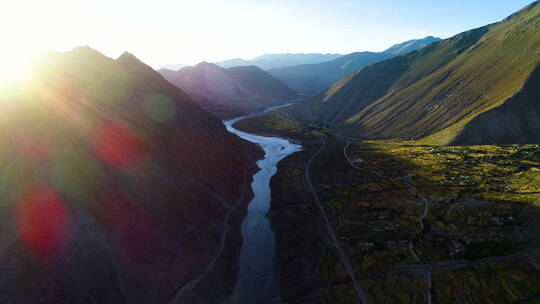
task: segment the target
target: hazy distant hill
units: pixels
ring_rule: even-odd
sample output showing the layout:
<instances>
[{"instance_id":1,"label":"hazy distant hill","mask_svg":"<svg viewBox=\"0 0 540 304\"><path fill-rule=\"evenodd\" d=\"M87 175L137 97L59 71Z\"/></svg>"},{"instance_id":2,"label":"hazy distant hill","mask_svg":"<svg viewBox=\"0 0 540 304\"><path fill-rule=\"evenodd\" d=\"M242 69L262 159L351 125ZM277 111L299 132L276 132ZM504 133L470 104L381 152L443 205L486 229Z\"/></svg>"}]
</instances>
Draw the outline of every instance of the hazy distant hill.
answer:
<instances>
[{"instance_id":1,"label":"hazy distant hill","mask_svg":"<svg viewBox=\"0 0 540 304\"><path fill-rule=\"evenodd\" d=\"M90 48L84 47L65 53L52 53L45 56L30 85L0 93L0 179L0 216L2 223L0 234L0 303L163 303L175 291L198 275L221 245L224 218L244 192L245 174L259 152L254 146L227 132L221 121L204 111L183 92L129 53L125 53L115 61ZM230 280L240 249L240 226L249 196L249 192L229 219L231 225L223 255L231 257L218 262L206 279L213 289L196 291L187 303L216 303L233 288L234 280Z\"/></svg>"},{"instance_id":2,"label":"hazy distant hill","mask_svg":"<svg viewBox=\"0 0 540 304\"><path fill-rule=\"evenodd\" d=\"M165 69L177 71L185 67L186 67L190 66L186 64L166 64L161 66L162 69Z\"/></svg>"},{"instance_id":3,"label":"hazy distant hill","mask_svg":"<svg viewBox=\"0 0 540 304\"><path fill-rule=\"evenodd\" d=\"M324 93L299 107L299 112L313 118L337 124L358 137L378 138L423 139L425 143L446 144L523 143L540 141L540 8L539 2L534 3L501 22L459 34L451 38L435 43L416 52L369 66L343 79Z\"/></svg>"},{"instance_id":4,"label":"hazy distant hill","mask_svg":"<svg viewBox=\"0 0 540 304\"><path fill-rule=\"evenodd\" d=\"M254 111L262 107L284 103L293 100L298 94L261 69L255 66L237 67L225 69L210 63L204 62L192 67L187 67L179 71L159 70L162 75L171 83L177 86L186 92L196 101L210 110L222 114L246 113Z\"/></svg>"},{"instance_id":5,"label":"hazy distant hill","mask_svg":"<svg viewBox=\"0 0 540 304\"><path fill-rule=\"evenodd\" d=\"M264 70L304 64L310 64L323 62L333 60L342 56L339 54L323 54L313 53L311 54L266 54L255 58L251 60L246 60L239 58L219 62L215 62L215 64L225 68L241 66L245 66L254 65Z\"/></svg>"},{"instance_id":6,"label":"hazy distant hill","mask_svg":"<svg viewBox=\"0 0 540 304\"><path fill-rule=\"evenodd\" d=\"M272 69L268 71L271 75L281 80L291 88L305 94L312 94L327 88L344 77L368 65L417 50L441 39L429 36L425 38L416 40L412 40L399 44L395 45L383 52L356 52L343 56L331 61L321 63L292 66L276 69Z\"/></svg>"}]
</instances>

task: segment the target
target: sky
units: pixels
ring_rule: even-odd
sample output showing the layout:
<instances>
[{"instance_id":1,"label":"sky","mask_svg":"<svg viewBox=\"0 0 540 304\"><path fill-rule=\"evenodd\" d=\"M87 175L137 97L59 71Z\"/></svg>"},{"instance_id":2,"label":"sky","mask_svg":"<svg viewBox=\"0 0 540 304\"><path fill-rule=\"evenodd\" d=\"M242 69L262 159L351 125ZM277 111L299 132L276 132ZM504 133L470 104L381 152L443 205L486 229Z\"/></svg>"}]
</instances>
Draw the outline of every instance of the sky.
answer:
<instances>
[{"instance_id":1,"label":"sky","mask_svg":"<svg viewBox=\"0 0 540 304\"><path fill-rule=\"evenodd\" d=\"M430 35L445 38L463 31L499 21L533 1L529 0L437 0L250 0L67 0L0 0L0 55L21 58L25 55L46 50L66 51L76 46L88 45L111 57L115 58L127 50L146 63L155 67L174 63L195 64L201 61L216 61L239 57L249 59L268 53L348 53L356 51L381 51L397 43Z\"/></svg>"}]
</instances>

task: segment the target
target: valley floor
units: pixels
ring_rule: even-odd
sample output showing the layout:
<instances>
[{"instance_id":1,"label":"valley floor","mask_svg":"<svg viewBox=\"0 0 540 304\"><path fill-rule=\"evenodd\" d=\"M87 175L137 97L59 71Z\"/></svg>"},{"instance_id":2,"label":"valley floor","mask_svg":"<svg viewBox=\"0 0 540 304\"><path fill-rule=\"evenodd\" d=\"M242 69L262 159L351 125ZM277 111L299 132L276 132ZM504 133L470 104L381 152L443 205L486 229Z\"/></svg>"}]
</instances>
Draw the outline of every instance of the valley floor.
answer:
<instances>
[{"instance_id":1,"label":"valley floor","mask_svg":"<svg viewBox=\"0 0 540 304\"><path fill-rule=\"evenodd\" d=\"M277 257L284 300L295 303L537 303L540 299L540 228L537 219L540 214L540 150L538 145L480 146L421 146L411 142L385 141L355 141L342 137L332 128L316 122L298 122L291 119L284 109L270 114L241 122L237 127L266 134L277 134L300 141L306 149L282 161L277 174L272 181L272 204L270 216L277 240Z\"/></svg>"}]
</instances>

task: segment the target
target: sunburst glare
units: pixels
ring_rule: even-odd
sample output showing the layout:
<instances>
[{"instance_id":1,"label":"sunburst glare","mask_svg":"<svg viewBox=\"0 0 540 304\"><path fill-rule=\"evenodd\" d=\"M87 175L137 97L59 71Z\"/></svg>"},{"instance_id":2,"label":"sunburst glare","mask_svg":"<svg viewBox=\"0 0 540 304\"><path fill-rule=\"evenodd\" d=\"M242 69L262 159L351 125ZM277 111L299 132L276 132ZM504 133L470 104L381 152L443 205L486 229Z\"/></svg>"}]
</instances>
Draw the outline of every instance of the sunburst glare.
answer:
<instances>
[{"instance_id":1,"label":"sunburst glare","mask_svg":"<svg viewBox=\"0 0 540 304\"><path fill-rule=\"evenodd\" d=\"M5 92L5 90L10 89L23 85L24 86L31 79L32 69L34 68L36 60L36 56L32 54L11 54L7 55L0 56L0 88L1 92Z\"/></svg>"}]
</instances>

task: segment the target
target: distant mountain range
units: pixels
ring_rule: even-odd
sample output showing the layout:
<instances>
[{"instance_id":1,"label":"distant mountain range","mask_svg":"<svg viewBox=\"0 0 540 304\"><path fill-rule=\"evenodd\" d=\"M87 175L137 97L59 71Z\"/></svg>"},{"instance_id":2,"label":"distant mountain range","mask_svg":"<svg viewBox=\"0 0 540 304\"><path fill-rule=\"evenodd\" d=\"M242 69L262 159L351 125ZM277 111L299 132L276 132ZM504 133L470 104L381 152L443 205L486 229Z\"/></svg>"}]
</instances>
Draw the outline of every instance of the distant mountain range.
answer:
<instances>
[{"instance_id":1,"label":"distant mountain range","mask_svg":"<svg viewBox=\"0 0 540 304\"><path fill-rule=\"evenodd\" d=\"M330 61L320 63L291 66L269 70L268 72L273 76L282 81L291 88L301 93L308 94L313 94L319 91L326 89L342 78L368 65L411 52L422 48L441 39L430 36L422 39L412 40L397 44L388 49L383 52L357 52L346 55Z\"/></svg>"},{"instance_id":2,"label":"distant mountain range","mask_svg":"<svg viewBox=\"0 0 540 304\"><path fill-rule=\"evenodd\" d=\"M192 67L187 67L177 71L162 69L158 71L171 83L182 89L205 108L222 115L231 115L252 112L260 108L288 102L296 98L298 94L260 68L254 66L236 67L226 69L211 63L204 62Z\"/></svg>"},{"instance_id":3,"label":"distant mountain range","mask_svg":"<svg viewBox=\"0 0 540 304\"><path fill-rule=\"evenodd\" d=\"M213 63L221 67L226 68L245 66L256 66L264 70L304 64L318 63L333 60L342 56L341 54L326 54L312 53L306 54L302 53L294 54L285 53L283 54L265 54L250 60L246 60L241 58L236 58L222 61L214 62ZM177 71L191 65L183 64L164 64L160 68Z\"/></svg>"},{"instance_id":4,"label":"distant mountain range","mask_svg":"<svg viewBox=\"0 0 540 304\"><path fill-rule=\"evenodd\" d=\"M495 144L540 142L540 34L540 5L537 1L501 22L462 33L448 39L434 43L415 52L366 67L346 77L318 96L298 105L295 111L298 115L332 123L339 126L351 135L363 138L419 140L429 144Z\"/></svg>"},{"instance_id":5,"label":"distant mountain range","mask_svg":"<svg viewBox=\"0 0 540 304\"><path fill-rule=\"evenodd\" d=\"M316 53L306 54L298 53L300 54L266 54L255 58L251 60L246 60L238 58L218 62L214 62L215 64L225 68L241 66L248 66L253 65L265 70L295 65L319 63L333 60L342 56L341 54L320 54Z\"/></svg>"},{"instance_id":6,"label":"distant mountain range","mask_svg":"<svg viewBox=\"0 0 540 304\"><path fill-rule=\"evenodd\" d=\"M183 64L166 64L161 66L162 69L165 69L177 71L185 67L187 67L191 65Z\"/></svg>"},{"instance_id":7,"label":"distant mountain range","mask_svg":"<svg viewBox=\"0 0 540 304\"><path fill-rule=\"evenodd\" d=\"M1 303L164 303L176 291L197 276L220 246L224 218L228 217L229 232L223 256L237 256L241 246L240 227L250 195L243 186L250 181L252 165L260 153L256 147L227 132L221 121L202 109L183 92L129 53L125 53L116 60L106 57L87 46L65 53L52 53L45 55L32 79L32 84L10 94L1 94L0 154L2 203L0 209L3 226L0 232ZM226 280L237 267L232 258L219 261L205 280L220 282L212 285L212 291L194 291L187 303L218 303L234 286L234 280Z\"/></svg>"}]
</instances>

